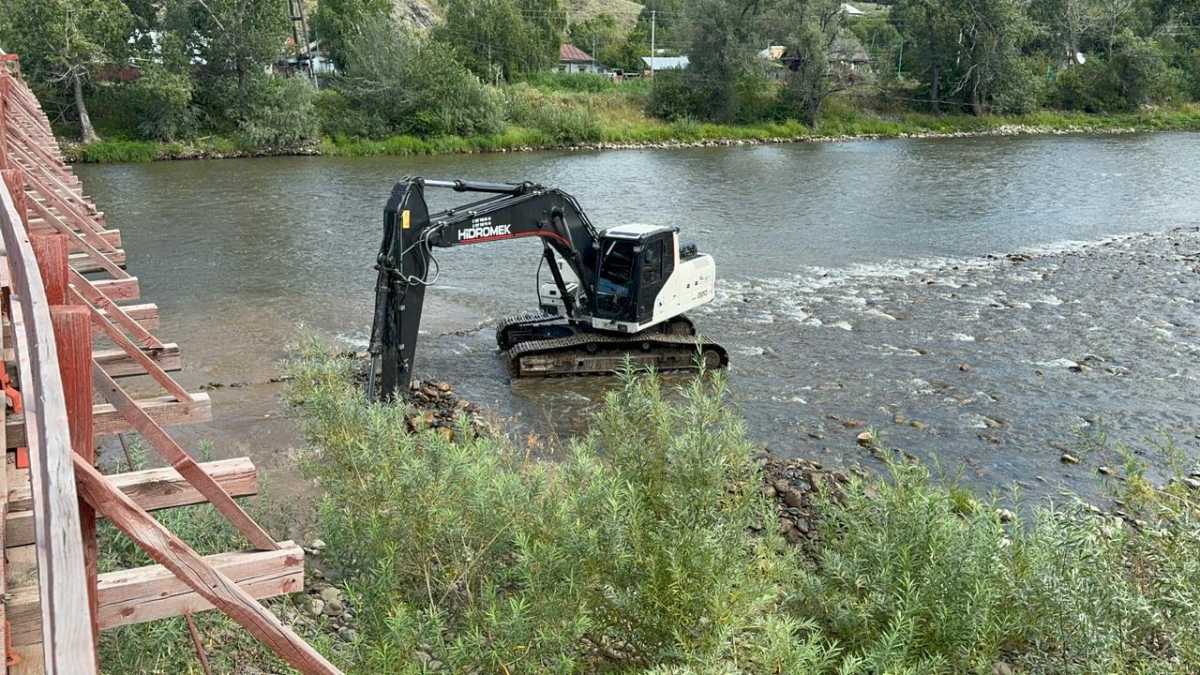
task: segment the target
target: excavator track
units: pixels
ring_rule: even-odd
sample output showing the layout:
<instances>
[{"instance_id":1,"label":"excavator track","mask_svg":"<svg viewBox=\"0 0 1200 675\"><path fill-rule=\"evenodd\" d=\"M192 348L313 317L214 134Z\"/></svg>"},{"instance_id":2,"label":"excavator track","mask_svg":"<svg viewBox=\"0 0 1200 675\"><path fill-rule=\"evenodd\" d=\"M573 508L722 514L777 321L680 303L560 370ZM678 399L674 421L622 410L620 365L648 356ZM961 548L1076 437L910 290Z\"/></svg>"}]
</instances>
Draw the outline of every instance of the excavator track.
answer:
<instances>
[{"instance_id":1,"label":"excavator track","mask_svg":"<svg viewBox=\"0 0 1200 675\"><path fill-rule=\"evenodd\" d=\"M567 324L564 316L542 312L528 312L503 318L497 323L496 334L497 343L501 351L506 351L521 342L533 339L550 339L558 337L567 337L575 331ZM568 329L567 335L553 335L554 329L560 325Z\"/></svg>"},{"instance_id":2,"label":"excavator track","mask_svg":"<svg viewBox=\"0 0 1200 675\"><path fill-rule=\"evenodd\" d=\"M723 347L692 334L679 334L652 329L635 335L621 335L579 331L571 337L521 342L504 352L510 373L516 378L579 375L611 374L623 368L627 360L636 367L653 368L661 372L699 369L701 362L706 369L714 370L728 367L728 355ZM679 329L678 325L666 324L670 328Z\"/></svg>"}]
</instances>

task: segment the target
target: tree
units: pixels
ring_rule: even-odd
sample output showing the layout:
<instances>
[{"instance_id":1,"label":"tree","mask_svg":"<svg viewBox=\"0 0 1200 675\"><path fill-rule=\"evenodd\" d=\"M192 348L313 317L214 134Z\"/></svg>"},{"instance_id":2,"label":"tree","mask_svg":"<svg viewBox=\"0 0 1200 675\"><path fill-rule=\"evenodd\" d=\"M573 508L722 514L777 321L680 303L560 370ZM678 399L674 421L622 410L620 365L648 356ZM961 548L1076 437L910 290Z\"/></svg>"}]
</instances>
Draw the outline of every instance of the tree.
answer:
<instances>
[{"instance_id":1,"label":"tree","mask_svg":"<svg viewBox=\"0 0 1200 675\"><path fill-rule=\"evenodd\" d=\"M941 111L942 97L951 70L955 67L954 56L957 46L957 36L950 6L942 0L900 0L893 7L889 17L902 37L901 58L908 71L915 74L927 84L928 101L933 112L938 115Z\"/></svg>"},{"instance_id":2,"label":"tree","mask_svg":"<svg viewBox=\"0 0 1200 675\"><path fill-rule=\"evenodd\" d=\"M1057 57L1068 65L1075 62L1075 54L1088 47L1087 42L1095 36L1103 20L1100 4L1097 0L1033 0L1030 6L1030 17L1042 26L1050 38Z\"/></svg>"},{"instance_id":3,"label":"tree","mask_svg":"<svg viewBox=\"0 0 1200 675\"><path fill-rule=\"evenodd\" d=\"M1033 28L1026 13L1023 0L964 0L956 3L958 10L955 14L962 39L958 55L964 68L956 88L964 93L975 115L983 115L996 103L1002 103L999 107L1009 109L1028 108L1027 102L1016 102L1025 95L1028 83L1027 72L1022 61L1023 49L1033 35Z\"/></svg>"},{"instance_id":4,"label":"tree","mask_svg":"<svg viewBox=\"0 0 1200 675\"><path fill-rule=\"evenodd\" d=\"M0 25L0 40L11 50L20 54L28 77L35 83L55 89L68 87L79 122L81 142L88 143L98 141L99 137L92 124L84 98L84 85L100 67L118 62L125 51L127 38L132 25L132 17L125 5L117 0L3 0L4 21Z\"/></svg>"},{"instance_id":5,"label":"tree","mask_svg":"<svg viewBox=\"0 0 1200 675\"><path fill-rule=\"evenodd\" d=\"M390 15L392 4L390 0L321 0L311 22L315 36L320 39L324 48L336 65L343 70L346 66L348 54L354 42L362 40L365 27L374 25Z\"/></svg>"},{"instance_id":6,"label":"tree","mask_svg":"<svg viewBox=\"0 0 1200 675\"><path fill-rule=\"evenodd\" d=\"M1034 34L1023 0L901 0L893 7L892 20L905 39L906 61L916 66L915 70L927 83L933 110L940 113L940 105L945 97L953 96L968 104L976 115L983 115L994 107L1011 110L1023 109L1030 104L1031 80L1022 52Z\"/></svg>"},{"instance_id":7,"label":"tree","mask_svg":"<svg viewBox=\"0 0 1200 675\"><path fill-rule=\"evenodd\" d=\"M502 104L497 92L483 83L455 59L453 51L444 43L411 30L397 29L389 20L364 27L364 39L351 43L347 58L347 69L337 86L349 102L351 114L357 116L360 129L378 134L404 133L425 136L458 134L466 136L498 132L502 126Z\"/></svg>"},{"instance_id":8,"label":"tree","mask_svg":"<svg viewBox=\"0 0 1200 675\"><path fill-rule=\"evenodd\" d=\"M235 76L240 89L244 89L248 79L262 72L283 54L289 31L289 20L286 4L282 2L257 0L177 0L185 5L191 18L196 50L205 64L204 69L210 77Z\"/></svg>"},{"instance_id":9,"label":"tree","mask_svg":"<svg viewBox=\"0 0 1200 675\"><path fill-rule=\"evenodd\" d=\"M762 0L697 0L688 6L686 29L690 64L686 72L686 79L696 93L694 99L704 106L695 112L703 118L726 122L734 121L738 112L737 88L740 79L751 71L761 38L759 21L765 8Z\"/></svg>"},{"instance_id":10,"label":"tree","mask_svg":"<svg viewBox=\"0 0 1200 675\"><path fill-rule=\"evenodd\" d=\"M788 68L786 80L790 99L798 109L801 121L813 128L818 125L824 104L828 97L850 85L848 73L840 72L831 59L831 53L843 26L843 14L840 0L791 0L784 3L780 24L794 27L785 38L786 53L785 62Z\"/></svg>"},{"instance_id":11,"label":"tree","mask_svg":"<svg viewBox=\"0 0 1200 675\"><path fill-rule=\"evenodd\" d=\"M463 56L465 64L481 78L494 83L504 80L512 80L517 76L547 69L556 63L559 45L566 28L565 12L559 7L557 0L448 0L445 22L435 34Z\"/></svg>"},{"instance_id":12,"label":"tree","mask_svg":"<svg viewBox=\"0 0 1200 675\"><path fill-rule=\"evenodd\" d=\"M608 14L601 14L570 26L568 34L570 42L590 53L596 60L607 65L625 67L628 53L628 43L614 17Z\"/></svg>"}]
</instances>

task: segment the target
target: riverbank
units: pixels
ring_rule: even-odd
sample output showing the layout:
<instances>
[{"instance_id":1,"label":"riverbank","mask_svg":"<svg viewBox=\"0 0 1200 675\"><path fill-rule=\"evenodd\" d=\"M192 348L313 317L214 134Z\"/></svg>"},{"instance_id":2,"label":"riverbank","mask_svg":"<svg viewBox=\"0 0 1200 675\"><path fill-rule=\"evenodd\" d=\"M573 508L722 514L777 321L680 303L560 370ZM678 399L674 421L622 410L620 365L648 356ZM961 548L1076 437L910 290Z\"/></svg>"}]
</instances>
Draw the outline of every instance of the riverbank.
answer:
<instances>
[{"instance_id":1,"label":"riverbank","mask_svg":"<svg viewBox=\"0 0 1200 675\"><path fill-rule=\"evenodd\" d=\"M441 388L422 389L417 407L365 405L353 380L354 364L310 344L293 364L289 398L303 416L314 477L327 496L320 514L325 559L335 564L357 614L350 664L361 671L637 671L708 672L719 663L747 672L943 671L1040 672L1130 672L1153 666L1168 672L1192 672L1200 663L1192 639L1200 627L1200 588L1191 572L1197 561L1198 480L1183 473L1162 488L1146 481L1132 453L1116 484L1122 510L1109 514L1072 500L1055 508L1032 504L1029 520L895 455L882 476L831 471L812 461L779 461L750 444L720 379L667 387L653 378L627 378L593 417L590 433L567 446L515 444L465 421L452 430L413 422L429 400L453 397Z\"/></svg>"},{"instance_id":2,"label":"riverbank","mask_svg":"<svg viewBox=\"0 0 1200 675\"><path fill-rule=\"evenodd\" d=\"M845 141L863 139L996 137L1034 135L1107 134L1167 131L1200 131L1200 105L1193 104L1122 114L1094 114L1046 111L1017 116L932 115L919 113L885 114L835 107L815 130L795 121L740 125L709 124L690 121L667 122L651 118L627 106L595 112L589 103L574 102L597 117L597 122L575 130L527 128L513 125L501 133L471 137L449 136L426 138L404 135L380 139L325 137L320 141L292 147L253 147L226 136L207 136L193 141L168 143L115 139L85 145L61 139L63 150L69 161L87 163L123 163L174 160L243 158L271 156L314 156L365 157L551 151L583 151L674 148Z\"/></svg>"}]
</instances>

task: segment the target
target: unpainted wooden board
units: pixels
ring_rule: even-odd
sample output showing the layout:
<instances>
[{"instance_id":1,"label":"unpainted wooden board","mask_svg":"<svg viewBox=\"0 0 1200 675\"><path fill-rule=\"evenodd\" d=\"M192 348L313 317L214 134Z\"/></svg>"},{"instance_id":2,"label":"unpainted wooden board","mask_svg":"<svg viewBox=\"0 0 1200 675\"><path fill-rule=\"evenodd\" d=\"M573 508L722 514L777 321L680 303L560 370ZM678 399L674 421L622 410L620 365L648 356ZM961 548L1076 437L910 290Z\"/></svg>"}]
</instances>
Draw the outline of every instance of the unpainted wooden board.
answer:
<instances>
[{"instance_id":1,"label":"unpainted wooden board","mask_svg":"<svg viewBox=\"0 0 1200 675\"><path fill-rule=\"evenodd\" d=\"M212 418L212 403L207 393L197 392L191 394L192 402L179 402L170 397L160 397L137 400L138 405L161 426L173 426L209 422ZM97 436L107 436L134 431L133 427L111 404L96 404L94 408L94 428ZM10 415L6 421L6 444L11 448L24 446L26 439L23 415Z\"/></svg>"},{"instance_id":2,"label":"unpainted wooden board","mask_svg":"<svg viewBox=\"0 0 1200 675\"><path fill-rule=\"evenodd\" d=\"M103 514L152 558L216 608L235 621L287 663L304 673L319 674L341 673L338 669L227 576L207 563L191 547L174 535L120 491L111 486L95 468L75 457L75 468L80 492L86 501ZM272 540L270 549L278 550L280 545ZM261 549L269 548L254 544Z\"/></svg>"},{"instance_id":3,"label":"unpainted wooden board","mask_svg":"<svg viewBox=\"0 0 1200 675\"><path fill-rule=\"evenodd\" d=\"M185 613L212 610L215 606L162 565L149 566L101 574L97 580L100 628L104 630L120 626L178 616ZM204 557L202 561L238 585L241 590L256 600L303 591L304 579L304 552L292 542L280 542L279 550L226 553ZM38 595L35 588L13 588L9 604L13 627L13 645L26 645L41 642L41 626L37 607Z\"/></svg>"}]
</instances>

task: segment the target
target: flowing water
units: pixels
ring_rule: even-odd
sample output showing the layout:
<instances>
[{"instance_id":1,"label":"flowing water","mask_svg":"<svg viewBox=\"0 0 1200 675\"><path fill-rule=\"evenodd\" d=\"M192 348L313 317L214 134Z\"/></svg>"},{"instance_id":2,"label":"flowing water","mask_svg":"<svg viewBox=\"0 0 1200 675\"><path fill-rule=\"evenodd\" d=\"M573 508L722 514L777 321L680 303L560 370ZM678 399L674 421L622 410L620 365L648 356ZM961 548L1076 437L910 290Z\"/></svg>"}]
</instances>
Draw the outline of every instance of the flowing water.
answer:
<instances>
[{"instance_id":1,"label":"flowing water","mask_svg":"<svg viewBox=\"0 0 1200 675\"><path fill-rule=\"evenodd\" d=\"M291 420L281 420L277 386L266 384L300 323L361 349L369 326L382 207L394 182L403 175L538 182L576 195L598 226L640 222L676 225L719 263L719 299L694 317L702 330L731 349L730 385L754 438L776 451L842 464L876 461L854 439L866 427L877 428L888 444L939 464L980 488L998 488L1018 481L1033 493L1096 489L1096 467L1118 461L1110 451L1084 452L1105 436L1147 447L1170 440L1196 458L1200 444L1200 134L874 141L703 149L365 159L291 158L78 167L85 184L124 239L145 297L163 308L162 335L181 343L188 368L183 379L194 387L215 381L216 421L192 433L214 438L220 455L248 452L269 468L288 469L297 440ZM541 434L578 432L610 382L592 379L509 382L495 350L491 324L502 315L533 308L540 243L528 240L440 251L441 282L427 294L418 374L453 382L462 394L514 419L515 428ZM1065 449L1084 456L1080 467L1060 464ZM449 206L455 195L431 194L433 208Z\"/></svg>"}]
</instances>

